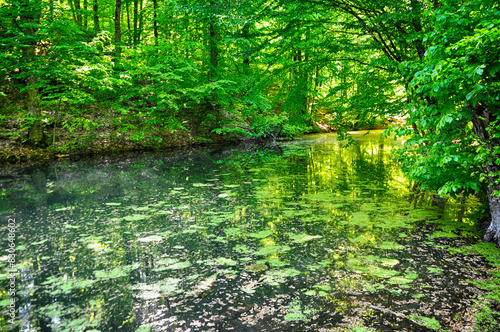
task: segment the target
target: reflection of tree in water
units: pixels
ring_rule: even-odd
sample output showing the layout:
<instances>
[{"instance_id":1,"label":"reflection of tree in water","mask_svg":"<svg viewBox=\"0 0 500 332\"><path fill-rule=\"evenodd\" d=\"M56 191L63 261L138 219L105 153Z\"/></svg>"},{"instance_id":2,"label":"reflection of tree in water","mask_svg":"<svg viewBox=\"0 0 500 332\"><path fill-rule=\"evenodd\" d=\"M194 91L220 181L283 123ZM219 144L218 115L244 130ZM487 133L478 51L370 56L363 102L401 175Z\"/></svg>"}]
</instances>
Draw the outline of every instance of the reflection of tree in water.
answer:
<instances>
[{"instance_id":1,"label":"reflection of tree in water","mask_svg":"<svg viewBox=\"0 0 500 332\"><path fill-rule=\"evenodd\" d=\"M41 252L34 252L32 257L23 257L23 260L27 263L26 268L20 271L21 275L20 281L21 287L19 312L20 317L26 317L26 319L21 318L20 324L22 328L29 328L32 319L39 319L39 325L42 331L46 331L50 330L50 321L39 316L35 307L42 307L48 304L49 300L40 296L34 287L29 285L39 285L55 271L55 266L47 259L43 260ZM28 243L34 239L42 237L45 232L50 232L54 227L49 217L48 206L47 181L47 167L35 167L31 169L31 184L34 190L32 205L32 213L23 213L19 232L27 237L22 241ZM44 244L44 255L51 257L54 251L49 236ZM32 229L26 225L37 225ZM25 231L33 231L37 234L29 233Z\"/></svg>"},{"instance_id":2,"label":"reflection of tree in water","mask_svg":"<svg viewBox=\"0 0 500 332\"><path fill-rule=\"evenodd\" d=\"M371 188L363 188L367 192L372 188L376 188L382 193L390 187L389 181L394 174L395 166L389 160L389 154L385 147L382 139L377 143L370 140L359 140L347 147L343 147L340 143L335 142L311 148L311 153L308 160L308 166L310 177L309 182L313 182L317 184L330 186L335 192L341 192L353 190L349 186L355 183L360 186L360 181Z\"/></svg>"},{"instance_id":3,"label":"reflection of tree in water","mask_svg":"<svg viewBox=\"0 0 500 332\"><path fill-rule=\"evenodd\" d=\"M354 153L353 160L353 171L359 179L372 183L381 189L387 189L388 185L387 181L390 176L391 170L392 172L395 166L391 163L387 163L388 152L384 150L384 143L382 137L378 144L374 142L357 142L352 149Z\"/></svg>"}]
</instances>

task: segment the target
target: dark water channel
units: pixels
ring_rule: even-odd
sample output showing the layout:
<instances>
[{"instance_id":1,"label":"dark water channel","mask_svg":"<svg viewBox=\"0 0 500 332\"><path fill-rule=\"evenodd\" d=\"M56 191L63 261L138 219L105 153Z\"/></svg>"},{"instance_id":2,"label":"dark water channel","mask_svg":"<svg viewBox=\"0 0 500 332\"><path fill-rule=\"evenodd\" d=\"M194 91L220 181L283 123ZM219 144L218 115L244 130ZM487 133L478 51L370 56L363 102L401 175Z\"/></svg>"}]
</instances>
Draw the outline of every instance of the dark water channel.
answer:
<instances>
[{"instance_id":1,"label":"dark water channel","mask_svg":"<svg viewBox=\"0 0 500 332\"><path fill-rule=\"evenodd\" d=\"M248 148L210 149L61 163L11 173L0 179L2 252L0 262L1 309L0 328L27 331L388 331L421 331L462 326L469 320L471 300L480 292L465 281L484 277L485 263L476 256L452 254L454 248L475 240L473 204L431 208L410 201L409 182L390 158L390 152L397 143L391 140L380 140L380 132L367 135L355 134L357 144L344 149L333 134L310 136L260 151ZM9 273L7 227L9 218L16 223L16 326L9 325ZM449 227L453 223L461 223L458 231Z\"/></svg>"}]
</instances>

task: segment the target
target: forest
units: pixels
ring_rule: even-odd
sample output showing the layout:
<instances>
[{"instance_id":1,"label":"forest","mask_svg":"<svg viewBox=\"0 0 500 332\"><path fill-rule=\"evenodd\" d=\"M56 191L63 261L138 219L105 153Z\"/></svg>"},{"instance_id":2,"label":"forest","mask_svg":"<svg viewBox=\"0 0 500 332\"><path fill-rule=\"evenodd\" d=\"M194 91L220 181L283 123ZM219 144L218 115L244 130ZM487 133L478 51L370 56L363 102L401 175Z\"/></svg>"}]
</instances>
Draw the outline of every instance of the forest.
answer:
<instances>
[{"instance_id":1,"label":"forest","mask_svg":"<svg viewBox=\"0 0 500 332\"><path fill-rule=\"evenodd\" d=\"M482 202L489 215L482 240L500 246L500 3L496 0L408 0L392 2L377 0L55 0L0 0L0 166L30 161L77 160L82 156L118 154L129 151L164 151L175 147L208 146L238 142L261 143L290 142L304 134L335 132L351 146L353 131L383 129L385 139L402 141L402 145L391 150L391 161L386 165L384 145L369 147L380 155L379 161L364 162L362 156L369 148L354 150L358 163L347 167L345 173L363 174L364 166L398 165L408 178L412 195L431 193L439 205L439 196L461 199L472 196ZM291 250L289 244L301 244L324 237L307 233L290 235L294 228L287 229L291 243L265 253L275 255L250 272L255 273L282 266L271 260ZM58 180L58 171L42 172L33 172L36 209L47 204L47 196L59 193L49 188L51 176ZM375 189L366 187L372 196L364 216L353 214L348 219L367 227L368 219L382 212ZM324 204L329 218L344 218L335 212L330 193L307 193L308 204ZM160 186L158 192L172 190L168 199L150 198L159 206L185 190L176 174L169 182L173 189ZM129 216L117 207L123 202L108 201L104 207L128 222L146 221L146 214ZM245 184L248 165L260 158L278 158L270 151L235 166ZM282 240L279 231L264 229L259 232L253 228L253 238L259 243L273 236ZM368 256L355 262L347 256L347 262L360 271L367 259L386 267L388 261ZM81 288L111 280L109 265ZM147 234L137 240L139 244L166 241L170 237ZM350 188L347 180L341 185L316 169L310 173L322 181ZM173 266L183 269L192 264L176 256L161 272ZM165 217L150 206L132 207L154 215L154 223ZM403 276L390 275L397 285L417 272L409 268ZM357 191L343 202L346 213L351 213ZM225 237L238 236L243 229L227 225ZM291 157L290 168L296 171L305 156ZM70 189L87 195L85 179ZM240 187L240 183L219 180L223 189ZM230 199L237 192L216 192L216 199ZM280 281L304 273L290 268ZM121 278L139 267L128 262L129 270L115 273ZM67 224L57 231L69 232L74 228L91 226ZM500 302L498 281L492 296L494 305ZM159 176L150 174L160 163L143 173L160 183ZM192 187L220 187L198 180ZM2 196L17 197L16 190L4 189ZM349 158L341 155L337 167L340 171ZM221 274L203 279L210 287ZM274 194L260 188L263 202ZM321 156L321 167L328 171L328 157ZM186 213L172 209L171 214L181 220ZM55 211L65 213L75 208L54 206ZM209 217L190 206L193 215L200 213L199 221ZM244 220L245 209L230 218ZM308 293L317 295L325 289L316 287ZM298 190L295 183L288 179L290 191ZM369 243L361 234L352 240ZM222 261L218 264L233 266L241 263ZM14 198L5 208L15 210ZM221 158L220 164L238 163ZM405 212L401 220L415 216ZM378 249L389 250L386 241ZM122 184L108 187L110 193ZM499 316L489 308L488 316ZM268 211L262 211L262 218L268 218ZM207 225L218 227L212 219ZM234 202L236 211L243 208ZM171 280L177 286L181 279Z\"/></svg>"},{"instance_id":2,"label":"forest","mask_svg":"<svg viewBox=\"0 0 500 332\"><path fill-rule=\"evenodd\" d=\"M405 1L392 5L376 0L365 2L337 0L285 1L115 1L89 0L47 1L18 1L2 0L0 10L0 58L2 154L6 160L25 148L43 154L62 155L74 151L145 149L166 146L248 139L272 140L320 130L335 130L342 133L349 129L372 128L398 118L400 125L391 126L387 133L409 138L396 157L419 188L452 195L476 193L488 198L493 222L484 239L500 244L499 168L500 142L497 119L500 105L500 87L498 76L500 69L500 11L498 2L493 0L454 1Z\"/></svg>"}]
</instances>

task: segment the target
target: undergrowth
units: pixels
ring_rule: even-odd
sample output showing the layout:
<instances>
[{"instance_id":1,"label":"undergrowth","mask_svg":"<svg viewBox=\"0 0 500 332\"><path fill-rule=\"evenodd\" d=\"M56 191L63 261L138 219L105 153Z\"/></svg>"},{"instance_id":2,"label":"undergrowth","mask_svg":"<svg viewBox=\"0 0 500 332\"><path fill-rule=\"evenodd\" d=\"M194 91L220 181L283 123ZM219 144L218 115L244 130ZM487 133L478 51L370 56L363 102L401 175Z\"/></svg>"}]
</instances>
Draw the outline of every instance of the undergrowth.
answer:
<instances>
[{"instance_id":1,"label":"undergrowth","mask_svg":"<svg viewBox=\"0 0 500 332\"><path fill-rule=\"evenodd\" d=\"M485 260L493 267L490 273L493 278L481 281L470 281L471 283L484 290L483 301L474 301L478 310L475 316L477 325L476 330L481 331L497 332L500 331L500 250L493 243L479 243L472 246L472 249L485 258Z\"/></svg>"}]
</instances>

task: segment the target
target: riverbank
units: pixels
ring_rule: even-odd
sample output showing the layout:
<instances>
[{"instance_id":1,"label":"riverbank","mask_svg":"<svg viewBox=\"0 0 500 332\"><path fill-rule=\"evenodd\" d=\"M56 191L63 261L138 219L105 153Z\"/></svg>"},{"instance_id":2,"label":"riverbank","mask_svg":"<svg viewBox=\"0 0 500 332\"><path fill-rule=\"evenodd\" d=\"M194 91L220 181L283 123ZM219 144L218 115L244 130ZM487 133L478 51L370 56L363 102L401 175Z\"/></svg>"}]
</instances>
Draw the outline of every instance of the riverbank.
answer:
<instances>
[{"instance_id":1,"label":"riverbank","mask_svg":"<svg viewBox=\"0 0 500 332\"><path fill-rule=\"evenodd\" d=\"M77 140L71 144L69 137L69 133L66 135L59 133L58 138L58 143L45 148L34 148L22 143L22 139L8 140L0 140L0 165L10 165L49 161L61 159L79 160L86 157L97 156L114 155L124 153L175 149L212 144L216 145L223 144L230 144L230 140L224 138L214 134L208 138L196 136L187 131L178 130L172 133L166 133L159 135L154 145L148 140L142 140L140 141L131 139L130 135L118 135L100 134L88 139Z\"/></svg>"},{"instance_id":2,"label":"riverbank","mask_svg":"<svg viewBox=\"0 0 500 332\"><path fill-rule=\"evenodd\" d=\"M45 128L43 146L34 148L28 145L26 134L21 131L22 124L14 118L9 119L3 119L2 127L2 135L0 135L0 165L28 164L34 162L43 162L61 159L79 160L86 157L113 155L124 153L168 150L211 144L218 145L231 143L231 138L216 134L204 129L196 128L196 125L187 123L184 129L170 130L152 130L147 133L138 134L131 130L124 130L110 126L104 126L95 130L77 130L73 131L55 126Z\"/></svg>"},{"instance_id":3,"label":"riverbank","mask_svg":"<svg viewBox=\"0 0 500 332\"><path fill-rule=\"evenodd\" d=\"M228 135L218 134L206 129L201 129L194 125L187 123L185 129L179 129L171 131L158 131L152 132L139 138L134 132L117 132L116 128L104 128L94 133L88 131L72 132L63 129L49 128L45 134L45 147L34 148L26 144L25 134L14 137L11 133L20 131L21 125L12 120L8 122L7 129L4 129L0 138L0 166L22 166L34 163L45 162L68 159L74 161L93 156L112 156L121 154L157 151L166 151L183 149L194 147L230 145L249 141L257 143L265 142L265 138L255 138L232 134ZM323 123L316 123L316 126L307 134L335 132L336 130ZM387 129L387 123L368 129L373 130ZM288 139L279 136L278 140ZM361 130L368 130L366 127Z\"/></svg>"}]
</instances>

